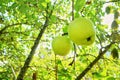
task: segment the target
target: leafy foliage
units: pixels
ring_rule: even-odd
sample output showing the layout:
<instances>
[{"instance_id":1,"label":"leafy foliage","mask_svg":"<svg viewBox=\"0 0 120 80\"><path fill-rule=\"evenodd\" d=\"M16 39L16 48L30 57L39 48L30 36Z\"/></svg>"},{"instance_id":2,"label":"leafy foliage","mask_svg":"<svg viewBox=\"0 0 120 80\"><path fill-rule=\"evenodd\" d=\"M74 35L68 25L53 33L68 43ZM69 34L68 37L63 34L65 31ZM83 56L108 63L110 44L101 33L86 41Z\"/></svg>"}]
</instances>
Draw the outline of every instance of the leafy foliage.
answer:
<instances>
[{"instance_id":1,"label":"leafy foliage","mask_svg":"<svg viewBox=\"0 0 120 80\"><path fill-rule=\"evenodd\" d=\"M73 61L74 53L74 47L72 50L70 54L64 57L58 56L56 56L56 60L55 61L55 56L51 48L51 43L54 37L60 35L64 34L62 33L67 33L67 27L68 25L71 21L71 6L72 1L68 0L57 0L55 5L54 2L56 0L0 0L0 80L16 80L21 68L22 68L25 62L26 58L27 58L36 39L43 26L47 16L49 19L49 24L42 37L34 55L32 61L28 67L28 69L24 77L25 80L32 80L33 78L33 74L36 74L36 78L39 80L55 80L56 78L56 71L58 80L73 80L94 60L97 56L100 50L102 49L108 44L112 42L116 42L112 46L98 62L92 67L90 71L86 73L83 79L91 79L100 80L98 79L115 80L120 79L120 62L119 58L120 50L120 23L119 16L120 10L119 5L120 7L120 1L119 0L115 0L107 2L105 1L107 0L90 0L90 2L85 0L75 0L74 3L74 8L75 18L82 16L90 18L93 22L95 26L96 32L96 40L94 44L90 46L76 46L76 54L75 63L74 61L72 65L68 65ZM102 17L103 17L108 14L114 14L114 19L112 24L111 22L111 27L102 23ZM111 3L114 5L110 5L110 9L103 10L105 4L109 4L107 3ZM114 25L118 25L116 30L112 29L117 26ZM52 10L52 15L49 17L49 15ZM115 54L111 56L111 52ZM54 10L53 8L54 5Z\"/></svg>"}]
</instances>

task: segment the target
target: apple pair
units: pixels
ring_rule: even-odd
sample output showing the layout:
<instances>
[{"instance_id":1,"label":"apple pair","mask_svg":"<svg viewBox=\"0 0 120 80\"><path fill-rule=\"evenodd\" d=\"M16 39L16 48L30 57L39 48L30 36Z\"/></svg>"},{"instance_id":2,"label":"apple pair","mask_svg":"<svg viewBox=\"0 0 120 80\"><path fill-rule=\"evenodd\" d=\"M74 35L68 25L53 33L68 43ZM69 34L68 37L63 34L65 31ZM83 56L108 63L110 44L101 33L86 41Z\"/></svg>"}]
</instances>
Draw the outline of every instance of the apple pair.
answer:
<instances>
[{"instance_id":1,"label":"apple pair","mask_svg":"<svg viewBox=\"0 0 120 80\"><path fill-rule=\"evenodd\" d=\"M78 45L82 45L80 46L86 45L90 45L94 42L95 38L95 31L94 26L91 20L88 19L84 17L79 17L81 18L77 18L70 23L68 27L68 36L59 36L55 38L54 39L52 42L52 47L55 54L59 55L64 56L68 54L72 46L72 42Z\"/></svg>"}]
</instances>

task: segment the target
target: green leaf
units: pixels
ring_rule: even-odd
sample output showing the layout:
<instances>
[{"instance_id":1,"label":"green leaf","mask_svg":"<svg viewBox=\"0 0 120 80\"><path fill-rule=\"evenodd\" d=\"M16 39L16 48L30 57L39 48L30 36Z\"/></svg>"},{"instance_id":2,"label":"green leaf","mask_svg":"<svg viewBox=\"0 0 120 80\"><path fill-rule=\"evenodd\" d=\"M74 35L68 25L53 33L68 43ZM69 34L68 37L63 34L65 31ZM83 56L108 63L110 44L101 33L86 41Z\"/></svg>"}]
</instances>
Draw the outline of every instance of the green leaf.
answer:
<instances>
[{"instance_id":1,"label":"green leaf","mask_svg":"<svg viewBox=\"0 0 120 80\"><path fill-rule=\"evenodd\" d=\"M106 7L105 11L108 15L109 14L111 9L108 5L108 7Z\"/></svg>"},{"instance_id":2,"label":"green leaf","mask_svg":"<svg viewBox=\"0 0 120 80\"><path fill-rule=\"evenodd\" d=\"M119 26L116 20L114 20L111 25L112 30L113 29L117 29Z\"/></svg>"},{"instance_id":3,"label":"green leaf","mask_svg":"<svg viewBox=\"0 0 120 80\"><path fill-rule=\"evenodd\" d=\"M118 60L119 56L118 51L115 47L111 52L111 54L114 60L116 57Z\"/></svg>"},{"instance_id":4,"label":"green leaf","mask_svg":"<svg viewBox=\"0 0 120 80\"><path fill-rule=\"evenodd\" d=\"M49 0L45 0L47 3L51 1Z\"/></svg>"},{"instance_id":5,"label":"green leaf","mask_svg":"<svg viewBox=\"0 0 120 80\"><path fill-rule=\"evenodd\" d=\"M77 0L75 4L75 9L77 12L82 9L85 4L86 0Z\"/></svg>"},{"instance_id":6,"label":"green leaf","mask_svg":"<svg viewBox=\"0 0 120 80\"><path fill-rule=\"evenodd\" d=\"M52 15L51 18L51 22L55 23L57 19L58 18L54 15Z\"/></svg>"},{"instance_id":7,"label":"green leaf","mask_svg":"<svg viewBox=\"0 0 120 80\"><path fill-rule=\"evenodd\" d=\"M105 80L115 80L115 78L113 77L109 77Z\"/></svg>"},{"instance_id":8,"label":"green leaf","mask_svg":"<svg viewBox=\"0 0 120 80\"><path fill-rule=\"evenodd\" d=\"M105 77L98 72L95 72L91 74L93 75L93 76L97 78L101 78Z\"/></svg>"},{"instance_id":9,"label":"green leaf","mask_svg":"<svg viewBox=\"0 0 120 80\"><path fill-rule=\"evenodd\" d=\"M2 17L0 15L0 23L1 25L4 21Z\"/></svg>"},{"instance_id":10,"label":"green leaf","mask_svg":"<svg viewBox=\"0 0 120 80\"><path fill-rule=\"evenodd\" d=\"M62 65L62 64L61 60L57 60L56 63Z\"/></svg>"},{"instance_id":11,"label":"green leaf","mask_svg":"<svg viewBox=\"0 0 120 80\"><path fill-rule=\"evenodd\" d=\"M44 2L43 1L42 5L45 9L47 6L48 5Z\"/></svg>"},{"instance_id":12,"label":"green leaf","mask_svg":"<svg viewBox=\"0 0 120 80\"><path fill-rule=\"evenodd\" d=\"M68 25L67 25L63 27L63 33L68 33Z\"/></svg>"},{"instance_id":13,"label":"green leaf","mask_svg":"<svg viewBox=\"0 0 120 80\"><path fill-rule=\"evenodd\" d=\"M114 19L117 19L119 16L119 12L117 11L115 11L114 15Z\"/></svg>"},{"instance_id":14,"label":"green leaf","mask_svg":"<svg viewBox=\"0 0 120 80\"><path fill-rule=\"evenodd\" d=\"M28 13L28 9L29 11L30 9L27 5L21 4L19 7L19 11L22 13L27 14Z\"/></svg>"}]
</instances>

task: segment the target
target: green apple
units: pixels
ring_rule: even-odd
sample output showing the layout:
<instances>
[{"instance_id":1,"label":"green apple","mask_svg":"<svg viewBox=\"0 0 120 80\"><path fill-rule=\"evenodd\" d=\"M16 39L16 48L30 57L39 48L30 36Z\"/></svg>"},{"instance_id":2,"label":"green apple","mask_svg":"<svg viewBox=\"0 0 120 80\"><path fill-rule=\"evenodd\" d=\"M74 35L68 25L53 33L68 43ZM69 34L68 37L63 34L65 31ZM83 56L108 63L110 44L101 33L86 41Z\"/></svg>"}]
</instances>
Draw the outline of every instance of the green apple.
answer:
<instances>
[{"instance_id":1,"label":"green apple","mask_svg":"<svg viewBox=\"0 0 120 80\"><path fill-rule=\"evenodd\" d=\"M57 36L59 37L55 37L52 42L52 48L55 54L58 55L63 56L67 55L70 51L72 46L72 44L70 40L67 36Z\"/></svg>"},{"instance_id":2,"label":"green apple","mask_svg":"<svg viewBox=\"0 0 120 80\"><path fill-rule=\"evenodd\" d=\"M78 45L88 45L92 44L95 40L95 31L94 26L91 20L88 19L83 17L79 17L81 18L77 18L69 24L68 29L68 34L71 40Z\"/></svg>"}]
</instances>

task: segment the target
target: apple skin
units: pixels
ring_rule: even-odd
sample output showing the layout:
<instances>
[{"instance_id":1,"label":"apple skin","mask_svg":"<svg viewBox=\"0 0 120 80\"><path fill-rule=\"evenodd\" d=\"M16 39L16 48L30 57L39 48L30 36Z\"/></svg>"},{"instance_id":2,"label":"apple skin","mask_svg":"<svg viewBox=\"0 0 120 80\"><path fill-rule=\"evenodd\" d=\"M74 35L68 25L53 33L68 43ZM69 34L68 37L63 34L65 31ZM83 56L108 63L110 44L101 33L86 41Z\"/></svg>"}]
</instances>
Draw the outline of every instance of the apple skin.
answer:
<instances>
[{"instance_id":1,"label":"apple skin","mask_svg":"<svg viewBox=\"0 0 120 80\"><path fill-rule=\"evenodd\" d=\"M67 36L57 36L59 37L55 37L52 42L52 48L55 54L58 55L63 56L67 55L70 51L72 47L72 44L70 40Z\"/></svg>"},{"instance_id":2,"label":"apple skin","mask_svg":"<svg viewBox=\"0 0 120 80\"><path fill-rule=\"evenodd\" d=\"M88 19L83 17L78 17L80 18L77 18L69 24L68 29L68 34L71 40L78 45L91 45L95 40L95 31L94 26L91 20Z\"/></svg>"}]
</instances>

